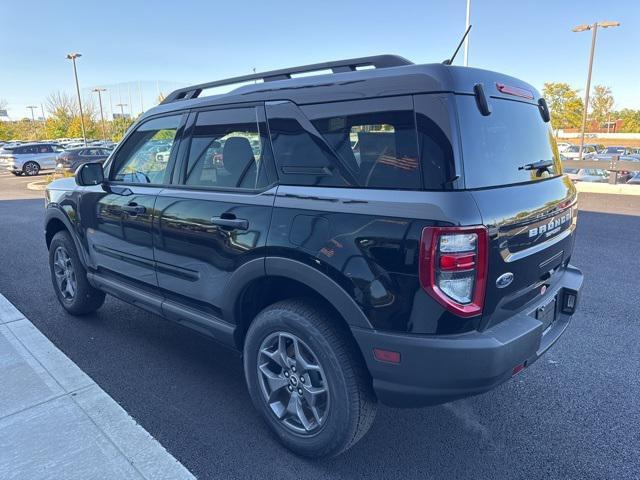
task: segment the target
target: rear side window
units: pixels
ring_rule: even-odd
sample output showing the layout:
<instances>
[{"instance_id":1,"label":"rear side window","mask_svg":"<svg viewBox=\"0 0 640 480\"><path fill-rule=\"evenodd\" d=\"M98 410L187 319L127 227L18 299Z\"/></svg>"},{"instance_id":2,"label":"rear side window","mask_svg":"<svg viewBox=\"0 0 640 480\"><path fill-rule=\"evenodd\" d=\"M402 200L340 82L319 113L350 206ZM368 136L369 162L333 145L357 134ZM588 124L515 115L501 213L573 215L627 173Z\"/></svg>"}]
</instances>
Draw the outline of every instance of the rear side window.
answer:
<instances>
[{"instance_id":1,"label":"rear side window","mask_svg":"<svg viewBox=\"0 0 640 480\"><path fill-rule=\"evenodd\" d=\"M519 101L490 98L491 115L483 116L477 108L474 96L468 95L457 95L457 102L462 142L465 182L467 188L480 188L521 183L541 180L562 174L559 155L549 123L544 123L537 105ZM552 164L547 171L540 172L521 168L528 164L551 160Z\"/></svg>"},{"instance_id":2,"label":"rear side window","mask_svg":"<svg viewBox=\"0 0 640 480\"><path fill-rule=\"evenodd\" d=\"M365 188L418 189L422 187L421 171L417 148L417 142L412 99L408 97L391 98L322 104L302 107L302 110L342 162L353 174L357 185Z\"/></svg>"},{"instance_id":3,"label":"rear side window","mask_svg":"<svg viewBox=\"0 0 640 480\"><path fill-rule=\"evenodd\" d=\"M188 160L184 174L184 184L193 186L233 189L239 188L250 189L258 189L268 185L265 167L265 150L268 150L268 138L260 133L266 131L265 125L260 126L258 119L258 112L255 107L200 112L197 117L191 138Z\"/></svg>"},{"instance_id":4,"label":"rear side window","mask_svg":"<svg viewBox=\"0 0 640 480\"><path fill-rule=\"evenodd\" d=\"M315 186L332 186L337 187L354 186L356 182L355 178L345 168L320 134L304 115L297 106L290 102L281 102L267 105L267 112L269 129L274 150L278 176L281 184L290 185Z\"/></svg>"}]
</instances>

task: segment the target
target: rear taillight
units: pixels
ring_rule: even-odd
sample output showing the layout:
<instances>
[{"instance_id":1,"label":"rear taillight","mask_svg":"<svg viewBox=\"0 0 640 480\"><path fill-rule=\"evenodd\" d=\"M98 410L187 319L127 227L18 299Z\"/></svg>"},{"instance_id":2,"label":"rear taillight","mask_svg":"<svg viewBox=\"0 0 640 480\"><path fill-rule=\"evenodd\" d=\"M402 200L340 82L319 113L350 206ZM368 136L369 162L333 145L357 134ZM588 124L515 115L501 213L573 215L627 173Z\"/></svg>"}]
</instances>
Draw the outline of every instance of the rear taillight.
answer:
<instances>
[{"instance_id":1,"label":"rear taillight","mask_svg":"<svg viewBox=\"0 0 640 480\"><path fill-rule=\"evenodd\" d=\"M487 273L488 234L486 227L425 227L422 232L419 261L419 275L422 288L448 310L462 317L470 317L480 314L483 308Z\"/></svg>"}]
</instances>

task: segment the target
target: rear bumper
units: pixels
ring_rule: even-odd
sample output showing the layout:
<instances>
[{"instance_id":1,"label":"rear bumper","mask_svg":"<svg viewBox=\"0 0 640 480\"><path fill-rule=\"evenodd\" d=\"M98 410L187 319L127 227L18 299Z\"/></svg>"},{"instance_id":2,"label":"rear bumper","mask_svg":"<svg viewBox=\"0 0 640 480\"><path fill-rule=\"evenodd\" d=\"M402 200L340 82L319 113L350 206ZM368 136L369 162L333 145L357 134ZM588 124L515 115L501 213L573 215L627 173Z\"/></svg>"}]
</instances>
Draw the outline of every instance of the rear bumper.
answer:
<instances>
[{"instance_id":1,"label":"rear bumper","mask_svg":"<svg viewBox=\"0 0 640 480\"><path fill-rule=\"evenodd\" d=\"M380 401L388 405L403 407L433 405L485 392L513 377L514 366L529 366L554 344L566 329L572 317L559 310L555 321L543 333L543 324L532 315L540 305L536 304L523 313L519 313L486 330L456 335L431 336L389 333L353 327L352 331L360 347L373 380L373 387ZM583 276L579 270L570 266L564 273L563 278L551 293L561 299L563 295L571 293L577 296L577 307ZM373 355L374 347L401 353L400 364L387 363L376 360ZM547 296L539 304L545 303Z\"/></svg>"}]
</instances>

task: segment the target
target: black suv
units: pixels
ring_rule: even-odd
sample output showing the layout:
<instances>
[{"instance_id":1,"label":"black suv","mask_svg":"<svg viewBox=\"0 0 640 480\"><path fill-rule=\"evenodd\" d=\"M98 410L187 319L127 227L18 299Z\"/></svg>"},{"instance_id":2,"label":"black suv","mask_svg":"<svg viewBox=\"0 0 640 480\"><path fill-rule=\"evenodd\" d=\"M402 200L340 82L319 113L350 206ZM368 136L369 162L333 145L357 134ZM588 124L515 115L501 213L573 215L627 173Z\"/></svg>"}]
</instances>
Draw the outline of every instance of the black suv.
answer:
<instances>
[{"instance_id":1,"label":"black suv","mask_svg":"<svg viewBox=\"0 0 640 480\"><path fill-rule=\"evenodd\" d=\"M583 275L570 264L576 225L576 189L562 172L545 102L531 85L499 73L440 64L416 65L400 57L385 55L292 68L199 85L176 91L137 121L105 164L89 163L79 168L75 177L52 182L47 190L46 235L53 285L62 306L72 314L90 314L102 305L106 293L194 329L242 351L247 387L256 407L285 446L304 456L337 455L358 441L372 425L377 401L396 406L416 406L441 403L490 390L530 365L563 334L576 308ZM207 89L238 83L246 84L222 95L202 96ZM315 76L296 74L330 70Z\"/></svg>"}]
</instances>

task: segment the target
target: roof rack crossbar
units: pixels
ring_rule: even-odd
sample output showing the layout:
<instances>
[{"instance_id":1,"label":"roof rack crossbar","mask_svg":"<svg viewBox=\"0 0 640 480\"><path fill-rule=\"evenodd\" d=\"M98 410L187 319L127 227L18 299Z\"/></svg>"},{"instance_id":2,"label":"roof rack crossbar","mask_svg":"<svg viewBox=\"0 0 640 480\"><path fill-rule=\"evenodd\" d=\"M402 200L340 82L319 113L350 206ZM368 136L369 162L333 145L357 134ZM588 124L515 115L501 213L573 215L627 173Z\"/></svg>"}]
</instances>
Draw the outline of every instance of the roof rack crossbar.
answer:
<instances>
[{"instance_id":1,"label":"roof rack crossbar","mask_svg":"<svg viewBox=\"0 0 640 480\"><path fill-rule=\"evenodd\" d=\"M392 55L378 55L373 56L319 63L247 75L195 85L176 90L169 94L161 103L165 104L177 101L196 98L206 89L252 81L262 80L264 82L291 79L293 74L308 73L325 70L330 70L334 73L353 71L360 67L388 68L413 64L402 56Z\"/></svg>"}]
</instances>

